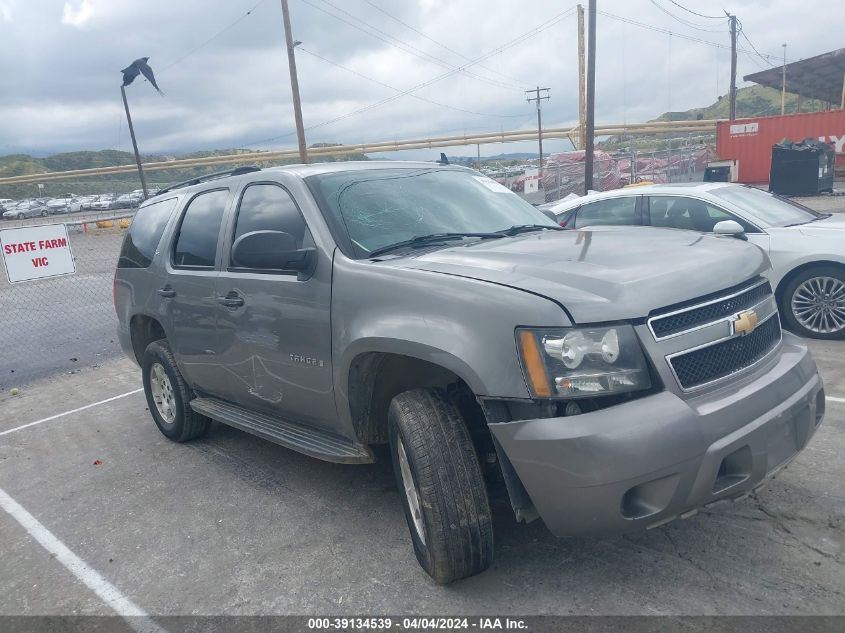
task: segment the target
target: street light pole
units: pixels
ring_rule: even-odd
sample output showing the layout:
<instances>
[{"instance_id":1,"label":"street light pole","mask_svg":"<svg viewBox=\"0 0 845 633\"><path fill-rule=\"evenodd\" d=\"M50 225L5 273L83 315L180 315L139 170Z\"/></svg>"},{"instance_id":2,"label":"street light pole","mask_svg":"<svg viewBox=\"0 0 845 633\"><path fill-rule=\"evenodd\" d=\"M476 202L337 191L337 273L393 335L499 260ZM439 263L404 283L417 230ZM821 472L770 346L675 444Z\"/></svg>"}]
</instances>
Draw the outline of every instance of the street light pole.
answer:
<instances>
[{"instance_id":1,"label":"street light pole","mask_svg":"<svg viewBox=\"0 0 845 633\"><path fill-rule=\"evenodd\" d=\"M137 144L133 125L129 109L125 90L125 86L121 86L121 92L130 134L137 166L145 200L148 198L148 192L144 173Z\"/></svg>"},{"instance_id":2,"label":"street light pole","mask_svg":"<svg viewBox=\"0 0 845 633\"><path fill-rule=\"evenodd\" d=\"M288 0L281 0L285 35L292 95L296 128L300 159L302 163L309 163L308 159L301 108L297 71L296 68L294 48L296 44L293 40L288 3Z\"/></svg>"}]
</instances>

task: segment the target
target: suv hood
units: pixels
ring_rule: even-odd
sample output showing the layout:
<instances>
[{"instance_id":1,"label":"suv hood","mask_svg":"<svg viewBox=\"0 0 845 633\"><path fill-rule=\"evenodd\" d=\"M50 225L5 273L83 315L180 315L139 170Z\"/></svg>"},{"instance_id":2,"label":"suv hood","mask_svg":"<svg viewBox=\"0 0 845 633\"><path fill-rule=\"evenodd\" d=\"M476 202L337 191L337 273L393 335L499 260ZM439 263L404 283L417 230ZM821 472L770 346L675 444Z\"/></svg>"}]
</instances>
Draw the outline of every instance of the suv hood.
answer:
<instances>
[{"instance_id":1,"label":"suv hood","mask_svg":"<svg viewBox=\"0 0 845 633\"><path fill-rule=\"evenodd\" d=\"M767 271L771 264L762 249L743 241L684 231L643 227L601 227L583 231L548 231L440 249L384 262L399 266L476 279L525 290L548 298L562 305L577 323L588 323L645 317L654 310L728 288Z\"/></svg>"}]
</instances>

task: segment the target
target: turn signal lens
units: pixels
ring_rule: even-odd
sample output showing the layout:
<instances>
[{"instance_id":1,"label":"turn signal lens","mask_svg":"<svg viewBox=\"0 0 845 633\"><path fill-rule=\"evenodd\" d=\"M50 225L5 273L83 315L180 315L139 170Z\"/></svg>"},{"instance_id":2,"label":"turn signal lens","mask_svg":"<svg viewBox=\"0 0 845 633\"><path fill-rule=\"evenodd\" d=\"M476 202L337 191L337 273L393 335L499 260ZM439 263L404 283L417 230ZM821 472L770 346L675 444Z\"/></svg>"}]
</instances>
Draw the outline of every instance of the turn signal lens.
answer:
<instances>
[{"instance_id":1,"label":"turn signal lens","mask_svg":"<svg viewBox=\"0 0 845 633\"><path fill-rule=\"evenodd\" d=\"M551 390L544 366L536 340L533 334L528 331L521 331L518 338L526 372L534 394L538 397L551 397Z\"/></svg>"}]
</instances>

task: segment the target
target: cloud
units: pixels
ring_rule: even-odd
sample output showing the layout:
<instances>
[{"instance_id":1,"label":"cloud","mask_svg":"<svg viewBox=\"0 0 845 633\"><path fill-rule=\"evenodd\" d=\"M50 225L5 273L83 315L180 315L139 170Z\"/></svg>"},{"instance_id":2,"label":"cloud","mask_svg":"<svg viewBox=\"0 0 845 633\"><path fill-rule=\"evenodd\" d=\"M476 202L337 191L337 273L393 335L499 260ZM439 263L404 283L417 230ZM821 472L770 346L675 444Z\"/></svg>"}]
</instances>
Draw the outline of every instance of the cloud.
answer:
<instances>
[{"instance_id":1,"label":"cloud","mask_svg":"<svg viewBox=\"0 0 845 633\"><path fill-rule=\"evenodd\" d=\"M140 78L126 90L141 151L174 154L202 149L244 147L278 148L295 146L294 124L279 0L232 0L210 3L206 0L109 0L0 0L0 78L0 152L48 152L128 146L120 92L121 68L146 55L166 98ZM551 88L551 100L542 102L544 127L571 127L578 118L577 32L574 11L548 28L536 29L568 8L557 0L536 0L531 3L467 0L291 1L292 34L304 44L296 50L307 142L355 143L535 127L536 111L523 91L538 85ZM727 23L700 32L674 20L646 0L604 1L598 20L596 123L645 122L665 111L708 105L727 92L730 51L657 32L614 18L612 14L728 46ZM780 54L782 41L789 42L789 57L807 57L835 47L845 29L845 12L838 10L842 0L818 0L812 12L793 0L736 0L733 10L740 16L744 32L761 52ZM490 51L491 57L413 92L419 98L396 93L438 77ZM536 143L481 146L482 153L536 148ZM740 52L738 77L757 70L752 57ZM567 142L544 141L544 151L560 151ZM475 154L474 147L454 149L454 153ZM512 46L504 46L526 32L528 36ZM44 15L60 15L62 20L44 20Z\"/></svg>"},{"instance_id":2,"label":"cloud","mask_svg":"<svg viewBox=\"0 0 845 633\"><path fill-rule=\"evenodd\" d=\"M76 8L69 1L64 4L61 22L75 27L83 27L92 17L94 10L90 0L82 0Z\"/></svg>"},{"instance_id":3,"label":"cloud","mask_svg":"<svg viewBox=\"0 0 845 633\"><path fill-rule=\"evenodd\" d=\"M0 0L0 22L11 22L13 13L12 8L12 4L7 0Z\"/></svg>"}]
</instances>

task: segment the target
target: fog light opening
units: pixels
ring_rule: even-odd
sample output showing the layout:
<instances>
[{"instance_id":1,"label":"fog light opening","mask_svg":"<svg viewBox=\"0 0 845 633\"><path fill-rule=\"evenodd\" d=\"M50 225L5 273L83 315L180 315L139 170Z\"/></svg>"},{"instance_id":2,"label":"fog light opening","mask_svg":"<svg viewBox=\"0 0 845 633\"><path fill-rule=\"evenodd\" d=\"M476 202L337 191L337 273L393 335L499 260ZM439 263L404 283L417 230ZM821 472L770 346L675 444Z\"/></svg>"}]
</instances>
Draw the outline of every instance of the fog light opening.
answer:
<instances>
[{"instance_id":1,"label":"fog light opening","mask_svg":"<svg viewBox=\"0 0 845 633\"><path fill-rule=\"evenodd\" d=\"M640 519L654 515L664 510L669 504L677 488L680 477L680 474L674 474L659 479L640 484L631 488L624 494L621 504L621 514L627 519Z\"/></svg>"},{"instance_id":2,"label":"fog light opening","mask_svg":"<svg viewBox=\"0 0 845 633\"><path fill-rule=\"evenodd\" d=\"M752 456L750 447L746 445L727 456L721 462L712 490L712 494L717 494L742 483L750 478L752 466Z\"/></svg>"}]
</instances>

